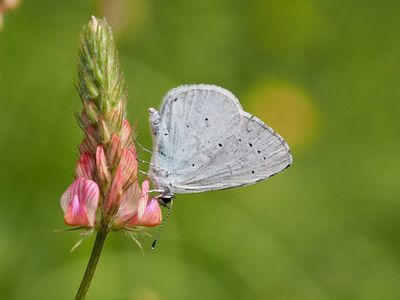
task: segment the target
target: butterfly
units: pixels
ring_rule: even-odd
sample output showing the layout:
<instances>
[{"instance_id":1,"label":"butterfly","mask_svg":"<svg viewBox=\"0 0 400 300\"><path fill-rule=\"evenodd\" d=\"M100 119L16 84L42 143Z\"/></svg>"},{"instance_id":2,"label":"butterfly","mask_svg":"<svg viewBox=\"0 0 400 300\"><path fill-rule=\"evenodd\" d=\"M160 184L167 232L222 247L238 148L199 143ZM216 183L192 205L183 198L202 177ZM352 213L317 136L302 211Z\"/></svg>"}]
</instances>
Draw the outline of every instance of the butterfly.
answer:
<instances>
[{"instance_id":1,"label":"butterfly","mask_svg":"<svg viewBox=\"0 0 400 300\"><path fill-rule=\"evenodd\" d=\"M153 140L153 149L149 172L149 177L161 193L160 198L165 204L171 201L175 194L185 194L233 188L252 184L270 177L287 168L292 164L292 156L288 145L282 137L258 118L244 111L239 101L230 91L214 85L200 84L179 86L169 91L164 98L159 111L153 108L149 108L150 116L150 124Z\"/></svg>"}]
</instances>

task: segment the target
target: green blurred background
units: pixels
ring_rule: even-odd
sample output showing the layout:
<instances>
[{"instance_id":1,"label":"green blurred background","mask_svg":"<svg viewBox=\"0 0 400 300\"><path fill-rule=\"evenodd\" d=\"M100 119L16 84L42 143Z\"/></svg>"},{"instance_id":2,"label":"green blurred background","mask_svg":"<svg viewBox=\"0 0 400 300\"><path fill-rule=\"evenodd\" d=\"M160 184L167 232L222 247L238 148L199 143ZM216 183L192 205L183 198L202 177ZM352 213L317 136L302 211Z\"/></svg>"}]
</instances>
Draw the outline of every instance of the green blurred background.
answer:
<instances>
[{"instance_id":1,"label":"green blurred background","mask_svg":"<svg viewBox=\"0 0 400 300\"><path fill-rule=\"evenodd\" d=\"M399 180L400 38L399 1L249 0L175 0L163 1L147 0L81 1L23 0L19 7L6 15L0 40L0 299L73 299L88 259L93 240L93 236L73 253L68 252L78 238L77 233L54 233L53 229L65 228L59 202L60 196L71 182L78 151L77 146L82 136L73 114L80 110L80 101L75 89L78 34L91 15L106 16L112 25L129 89L129 120L138 122L138 140L151 148L147 110L151 106L158 107L162 97L169 89L183 83L213 83L229 89L239 97L245 109L261 118L283 135L293 149L294 165L278 176L253 186L232 190L177 197L173 213L162 235L156 252L150 250L151 238L143 238L145 255L123 234L112 235L108 239L87 299L136 299L151 300L174 299L374 299L400 299L400 184Z\"/></svg>"}]
</instances>

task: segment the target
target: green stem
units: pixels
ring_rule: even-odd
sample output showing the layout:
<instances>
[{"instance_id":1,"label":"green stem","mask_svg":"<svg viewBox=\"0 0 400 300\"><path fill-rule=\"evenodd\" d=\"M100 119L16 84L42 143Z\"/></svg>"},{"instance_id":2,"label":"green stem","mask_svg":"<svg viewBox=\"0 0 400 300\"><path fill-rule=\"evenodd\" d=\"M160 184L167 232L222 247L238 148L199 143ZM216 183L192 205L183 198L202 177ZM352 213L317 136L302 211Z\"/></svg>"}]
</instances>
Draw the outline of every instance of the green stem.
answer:
<instances>
[{"instance_id":1,"label":"green stem","mask_svg":"<svg viewBox=\"0 0 400 300\"><path fill-rule=\"evenodd\" d=\"M76 295L75 300L81 300L85 299L87 293L95 271L102 249L106 238L108 233L108 225L104 223L97 233L95 242L92 251L86 270L83 277L78 291Z\"/></svg>"}]
</instances>

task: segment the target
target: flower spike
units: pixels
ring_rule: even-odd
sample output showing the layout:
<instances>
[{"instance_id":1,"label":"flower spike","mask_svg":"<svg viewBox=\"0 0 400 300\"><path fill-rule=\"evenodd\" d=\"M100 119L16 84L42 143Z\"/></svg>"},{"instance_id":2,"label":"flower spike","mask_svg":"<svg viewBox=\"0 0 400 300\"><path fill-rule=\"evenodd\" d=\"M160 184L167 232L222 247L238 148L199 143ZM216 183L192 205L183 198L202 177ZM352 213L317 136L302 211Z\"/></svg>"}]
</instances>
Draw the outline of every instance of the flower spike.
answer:
<instances>
[{"instance_id":1,"label":"flower spike","mask_svg":"<svg viewBox=\"0 0 400 300\"><path fill-rule=\"evenodd\" d=\"M68 225L86 229L82 236L86 236L92 232L96 231L96 239L90 261L75 299L84 299L106 237L110 231L123 231L136 234L144 232L142 226L152 227L161 224L161 210L156 199L149 200L149 183L146 179L140 188L138 180L138 161L137 154L133 140L133 129L126 117L126 109L127 95L124 77L119 64L118 55L114 42L111 30L105 19L92 18L82 30L79 47L77 88L82 102L82 110L77 116L78 123L84 134L83 140L79 146L79 157L74 174L75 180L63 194L60 201L64 214L64 221Z\"/></svg>"}]
</instances>

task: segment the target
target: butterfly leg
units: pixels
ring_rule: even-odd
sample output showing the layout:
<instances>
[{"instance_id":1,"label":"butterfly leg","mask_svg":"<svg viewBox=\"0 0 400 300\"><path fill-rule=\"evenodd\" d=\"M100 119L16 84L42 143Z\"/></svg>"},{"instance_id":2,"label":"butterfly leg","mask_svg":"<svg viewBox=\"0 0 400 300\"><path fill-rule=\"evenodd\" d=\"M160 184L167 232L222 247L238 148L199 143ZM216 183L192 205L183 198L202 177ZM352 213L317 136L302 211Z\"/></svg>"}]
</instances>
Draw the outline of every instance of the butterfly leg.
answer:
<instances>
[{"instance_id":1,"label":"butterfly leg","mask_svg":"<svg viewBox=\"0 0 400 300\"><path fill-rule=\"evenodd\" d=\"M143 146L135 139L134 140L135 144L137 145L143 150L151 154L152 154L152 151Z\"/></svg>"},{"instance_id":2,"label":"butterfly leg","mask_svg":"<svg viewBox=\"0 0 400 300\"><path fill-rule=\"evenodd\" d=\"M156 192L157 193L164 193L165 191L161 189L152 189L154 190L149 190L148 193Z\"/></svg>"},{"instance_id":3,"label":"butterfly leg","mask_svg":"<svg viewBox=\"0 0 400 300\"><path fill-rule=\"evenodd\" d=\"M157 166L149 162L142 160L138 158L137 159L139 162L147 164L151 166L159 168Z\"/></svg>"},{"instance_id":4,"label":"butterfly leg","mask_svg":"<svg viewBox=\"0 0 400 300\"><path fill-rule=\"evenodd\" d=\"M140 173L148 176L149 174L147 172L140 170L138 170Z\"/></svg>"},{"instance_id":5,"label":"butterfly leg","mask_svg":"<svg viewBox=\"0 0 400 300\"><path fill-rule=\"evenodd\" d=\"M147 164L153 167L159 171L165 171L164 169L159 167L156 165L146 161L142 160L138 158L137 159L139 162Z\"/></svg>"}]
</instances>

